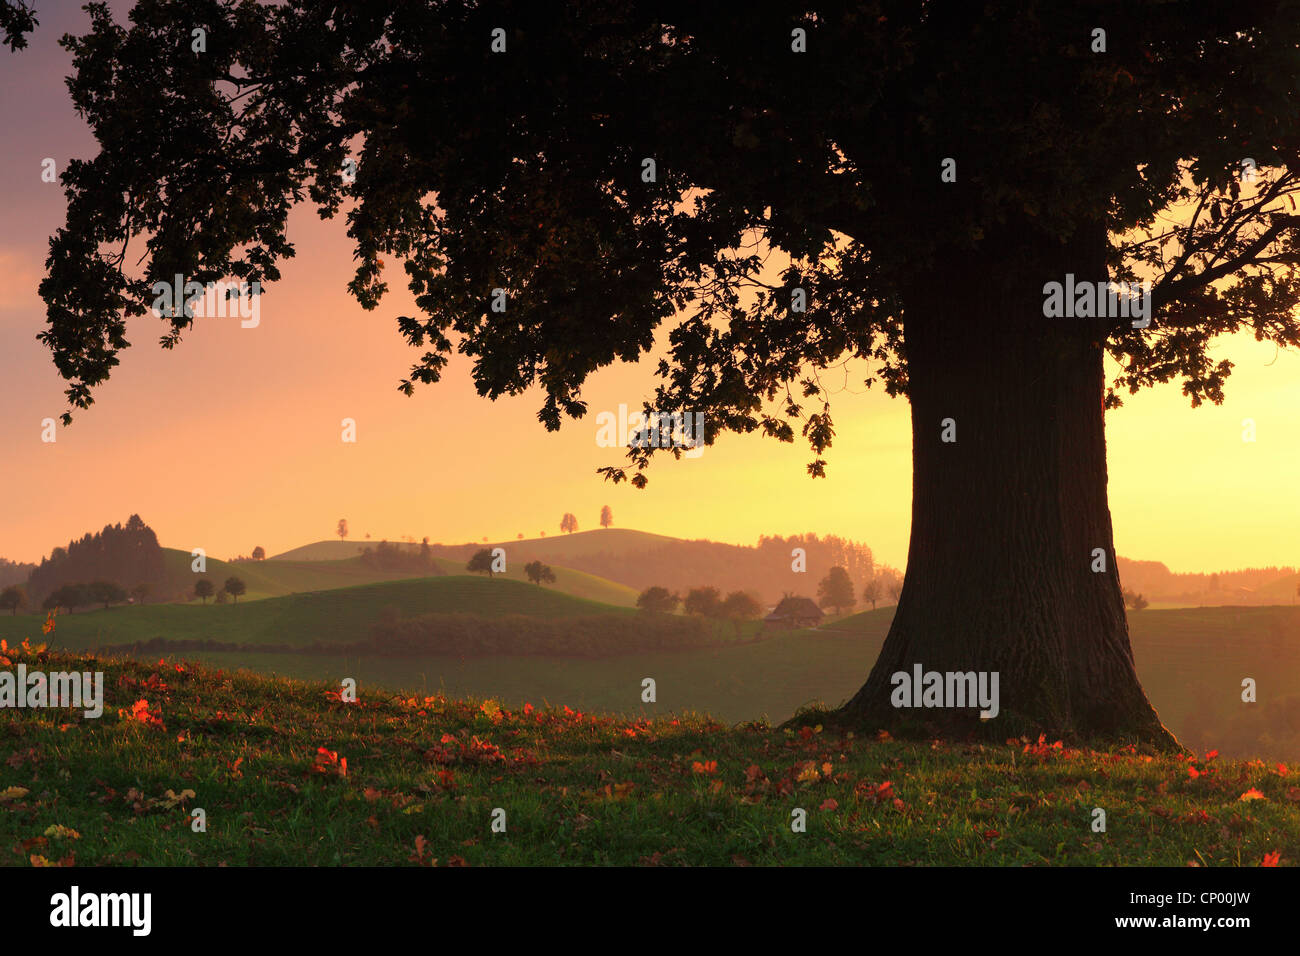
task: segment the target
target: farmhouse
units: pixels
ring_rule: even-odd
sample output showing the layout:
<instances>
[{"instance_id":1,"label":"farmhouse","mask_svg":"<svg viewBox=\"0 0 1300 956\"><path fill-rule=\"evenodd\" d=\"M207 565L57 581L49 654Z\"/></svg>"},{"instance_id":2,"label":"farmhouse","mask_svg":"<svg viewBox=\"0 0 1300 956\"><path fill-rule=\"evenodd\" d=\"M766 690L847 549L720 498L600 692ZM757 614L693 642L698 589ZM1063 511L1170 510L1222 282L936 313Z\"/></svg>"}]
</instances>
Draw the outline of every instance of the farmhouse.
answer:
<instances>
[{"instance_id":1,"label":"farmhouse","mask_svg":"<svg viewBox=\"0 0 1300 956\"><path fill-rule=\"evenodd\" d=\"M810 598L786 596L764 620L765 625L772 627L798 628L815 626L820 623L824 615L820 608Z\"/></svg>"}]
</instances>

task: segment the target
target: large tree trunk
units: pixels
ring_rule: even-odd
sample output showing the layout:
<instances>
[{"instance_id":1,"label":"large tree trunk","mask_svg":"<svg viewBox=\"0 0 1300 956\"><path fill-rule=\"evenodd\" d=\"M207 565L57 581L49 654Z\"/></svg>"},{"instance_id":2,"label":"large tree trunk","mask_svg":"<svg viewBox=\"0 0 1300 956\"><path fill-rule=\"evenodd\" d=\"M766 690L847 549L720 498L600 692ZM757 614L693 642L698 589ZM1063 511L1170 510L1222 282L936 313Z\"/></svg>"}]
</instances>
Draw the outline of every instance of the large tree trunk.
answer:
<instances>
[{"instance_id":1,"label":"large tree trunk","mask_svg":"<svg viewBox=\"0 0 1300 956\"><path fill-rule=\"evenodd\" d=\"M901 732L1008 736L1044 732L1056 737L1126 739L1176 746L1144 694L1135 671L1115 559L1108 503L1104 427L1103 324L1081 318L1043 318L1042 284L1074 272L1079 280L1105 278L1104 247L1094 241L1088 257L1068 249L1035 251L1029 264L965 259L905 292L905 344L913 427L914 470L911 535L904 587L890 631L869 679L843 710L854 722ZM891 704L895 672L911 674L918 663L927 671L999 672L999 715L982 722L978 708L898 708ZM941 441L945 418L955 421L956 442ZM1105 572L1094 572L1095 548L1104 554Z\"/></svg>"}]
</instances>

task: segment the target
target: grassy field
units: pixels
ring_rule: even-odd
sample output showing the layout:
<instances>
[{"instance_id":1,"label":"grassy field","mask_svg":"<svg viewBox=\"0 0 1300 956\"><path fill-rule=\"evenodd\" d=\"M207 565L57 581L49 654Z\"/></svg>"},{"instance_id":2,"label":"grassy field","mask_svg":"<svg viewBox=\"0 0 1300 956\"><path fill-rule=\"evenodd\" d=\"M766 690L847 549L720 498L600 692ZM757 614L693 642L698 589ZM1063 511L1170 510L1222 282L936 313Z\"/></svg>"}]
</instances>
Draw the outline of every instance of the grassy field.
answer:
<instances>
[{"instance_id":1,"label":"grassy field","mask_svg":"<svg viewBox=\"0 0 1300 956\"><path fill-rule=\"evenodd\" d=\"M597 660L508 656L465 660L444 657L384 658L219 653L194 655L217 666L336 682L346 675L369 687L458 696L493 696L510 706L547 701L588 710L634 716L694 711L731 723L764 718L779 724L804 706L837 705L856 691L878 655L892 617L891 607L847 618L821 630L777 633L759 642L666 654L637 654ZM1300 758L1300 608L1210 608L1138 612L1130 617L1137 667L1147 693L1166 724L1188 744L1227 755L1285 760ZM1252 705L1240 701L1240 681L1249 675L1259 682L1259 700ZM657 703L640 702L641 679L656 679ZM75 620L62 618L59 631ZM93 640L71 646L94 647Z\"/></svg>"},{"instance_id":2,"label":"grassy field","mask_svg":"<svg viewBox=\"0 0 1300 956\"><path fill-rule=\"evenodd\" d=\"M877 657L892 618L892 606L843 618L818 630L778 633L753 642L689 651L589 659L535 656L366 658L268 653L193 653L220 667L332 682L351 676L367 687L455 696L494 696L509 706L546 701L612 714L647 716L694 711L731 723L764 718L778 724L806 705L838 705L857 689ZM1137 669L1149 696L1165 723L1188 745L1234 756L1300 760L1300 607L1280 606L1147 610L1129 615ZM436 611L557 616L612 612L616 609L513 581L460 576L399 581L223 606L154 606L82 613L59 618L58 644L80 650L163 637L241 643L355 642L364 638L382 606L393 605L408 615ZM39 617L0 617L0 636L13 642L38 633ZM642 704L639 689L645 676L656 679L657 703ZM1241 701L1241 680L1255 678L1259 694L1255 704Z\"/></svg>"},{"instance_id":3,"label":"grassy field","mask_svg":"<svg viewBox=\"0 0 1300 956\"><path fill-rule=\"evenodd\" d=\"M568 595L552 588L508 580L463 575L399 580L222 605L208 604L124 606L59 616L58 641L65 648L84 649L145 641L158 637L174 640L206 639L230 643L274 643L308 645L316 641L342 643L364 640L383 607L394 606L404 615L463 612L486 616L516 614L552 617L636 612ZM38 632L42 615L0 616L0 635L12 643Z\"/></svg>"},{"instance_id":4,"label":"grassy field","mask_svg":"<svg viewBox=\"0 0 1300 956\"><path fill-rule=\"evenodd\" d=\"M140 662L100 661L9 649L13 662L44 670L105 670L105 716L89 721L78 710L9 710L0 724L6 760L0 767L0 858L7 865L749 865L1288 865L1300 859L1300 767L1060 747L1049 741L1016 740L998 746L899 742L826 729L814 713L795 731L755 724L731 728L692 715L641 721L596 717L571 709L503 708L497 702L367 694L354 704L331 699L326 686ZM1097 806L1106 810L1106 832L1090 829Z\"/></svg>"}]
</instances>

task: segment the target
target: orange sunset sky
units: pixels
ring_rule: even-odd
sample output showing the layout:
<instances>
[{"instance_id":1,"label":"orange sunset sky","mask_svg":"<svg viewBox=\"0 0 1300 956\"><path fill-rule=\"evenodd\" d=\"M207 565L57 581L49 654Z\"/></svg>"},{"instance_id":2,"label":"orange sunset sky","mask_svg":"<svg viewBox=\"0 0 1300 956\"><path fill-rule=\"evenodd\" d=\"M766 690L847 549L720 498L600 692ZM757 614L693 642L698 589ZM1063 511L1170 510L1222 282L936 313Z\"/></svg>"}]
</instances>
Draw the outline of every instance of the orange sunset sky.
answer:
<instances>
[{"instance_id":1,"label":"orange sunset sky","mask_svg":"<svg viewBox=\"0 0 1300 956\"><path fill-rule=\"evenodd\" d=\"M260 326L244 330L236 317L204 320L169 354L156 345L162 324L148 316L135 321L132 347L90 411L80 412L52 445L41 442L41 421L64 411L63 384L36 338L45 321L37 291L48 236L62 223L62 187L40 182L41 160L93 155L93 141L68 102L62 79L70 67L56 37L84 29L84 13L70 4L46 8L29 50L0 54L0 145L6 174L0 182L0 424L0 557L31 562L66 540L138 512L170 547L201 548L222 559L263 545L270 554L332 535L338 518L347 517L354 540L426 536L445 543L558 534L561 514L574 512L583 530L595 527L601 505L612 506L616 526L751 545L761 533L829 532L864 542L887 564L905 563L909 524L911 467L908 405L861 386L859 373L831 400L837 435L826 480L806 477L807 446L727 435L695 461L657 456L646 491L602 481L597 466L624 463L619 451L596 447L596 412L638 406L653 389L652 362L606 369L588 381L588 418L550 434L536 422L537 394L490 403L474 394L465 359L454 358L444 382L404 398L395 388L416 355L398 336L394 317L413 308L400 282L375 312L366 313L345 292L354 265L342 218L323 224L308 206L290 220L298 256L284 265L284 278L262 296ZM1108 416L1111 504L1120 555L1165 561L1175 572L1300 563L1300 357L1243 336L1219 341L1218 352L1236 362L1225 405L1192 410L1176 382L1132 397ZM340 420L357 420L357 444L340 441ZM1255 419L1257 441L1242 442L1244 418Z\"/></svg>"}]
</instances>

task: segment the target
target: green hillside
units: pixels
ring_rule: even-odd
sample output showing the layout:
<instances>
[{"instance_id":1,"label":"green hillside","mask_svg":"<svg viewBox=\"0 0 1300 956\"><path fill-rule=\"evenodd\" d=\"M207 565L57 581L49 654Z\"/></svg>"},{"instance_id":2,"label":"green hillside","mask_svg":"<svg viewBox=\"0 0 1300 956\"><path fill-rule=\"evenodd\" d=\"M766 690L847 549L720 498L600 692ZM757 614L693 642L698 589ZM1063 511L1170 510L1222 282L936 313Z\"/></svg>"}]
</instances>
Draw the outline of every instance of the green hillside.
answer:
<instances>
[{"instance_id":1,"label":"green hillside","mask_svg":"<svg viewBox=\"0 0 1300 956\"><path fill-rule=\"evenodd\" d=\"M208 557L206 561L206 572L201 574L191 571L192 557L189 551L164 548L164 563L169 589L178 596L192 594L194 582L200 578L209 579L219 590L229 576L236 576L245 582L249 591L239 600L257 600L308 591L315 591L424 576L410 571L386 571L366 567L358 559L323 561L286 561L275 559L253 562L231 563Z\"/></svg>"},{"instance_id":2,"label":"green hillside","mask_svg":"<svg viewBox=\"0 0 1300 956\"><path fill-rule=\"evenodd\" d=\"M80 612L58 617L58 645L78 649L134 643L159 638L170 640L211 640L227 643L262 643L304 645L320 642L348 643L364 640L383 608L396 607L404 617L428 613L471 613L482 616L519 615L554 617L634 612L569 595L550 588L508 580L463 576L408 579L312 592L228 605L161 604ZM0 636L13 642L39 634L41 615L0 616Z\"/></svg>"},{"instance_id":3,"label":"green hillside","mask_svg":"<svg viewBox=\"0 0 1300 956\"><path fill-rule=\"evenodd\" d=\"M358 558L289 559L278 557L262 561L230 563L208 557L206 574L196 574L191 569L192 558L189 552L163 548L169 590L177 595L192 593L194 581L199 578L211 580L219 589L228 577L237 576L247 584L248 591L241 601L382 582L427 577L427 573L407 570L384 570L368 567ZM556 582L548 587L576 597L624 607L633 607L638 593L630 588L581 571L555 567ZM436 569L447 575L465 575L465 562L444 558L434 558ZM500 577L526 582L522 562L508 562L508 571ZM308 553L315 546L295 550ZM321 542L317 545L338 544L334 542Z\"/></svg>"}]
</instances>

